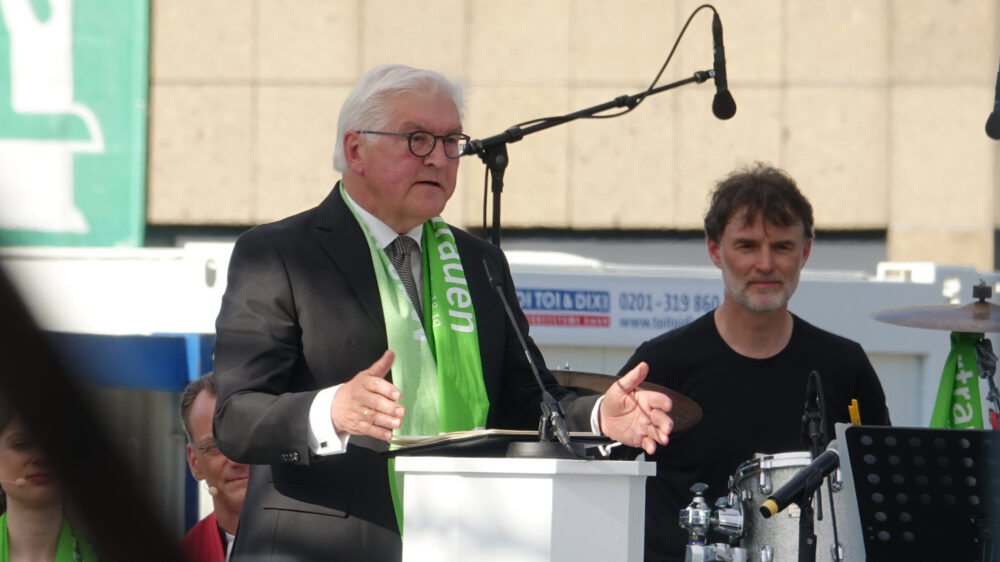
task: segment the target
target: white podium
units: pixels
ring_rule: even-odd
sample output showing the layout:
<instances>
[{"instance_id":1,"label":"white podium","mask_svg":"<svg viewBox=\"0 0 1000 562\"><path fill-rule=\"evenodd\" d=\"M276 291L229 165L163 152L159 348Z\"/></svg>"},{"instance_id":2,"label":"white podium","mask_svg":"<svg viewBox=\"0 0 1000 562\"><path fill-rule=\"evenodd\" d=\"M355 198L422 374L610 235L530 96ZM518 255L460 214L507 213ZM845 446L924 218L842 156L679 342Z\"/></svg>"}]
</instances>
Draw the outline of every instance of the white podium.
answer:
<instances>
[{"instance_id":1,"label":"white podium","mask_svg":"<svg viewBox=\"0 0 1000 562\"><path fill-rule=\"evenodd\" d=\"M530 458L482 458L399 456L394 469L404 474L404 509L403 562L441 561L524 562L636 561L643 559L645 478L655 474L655 463L639 461L596 461Z\"/></svg>"}]
</instances>

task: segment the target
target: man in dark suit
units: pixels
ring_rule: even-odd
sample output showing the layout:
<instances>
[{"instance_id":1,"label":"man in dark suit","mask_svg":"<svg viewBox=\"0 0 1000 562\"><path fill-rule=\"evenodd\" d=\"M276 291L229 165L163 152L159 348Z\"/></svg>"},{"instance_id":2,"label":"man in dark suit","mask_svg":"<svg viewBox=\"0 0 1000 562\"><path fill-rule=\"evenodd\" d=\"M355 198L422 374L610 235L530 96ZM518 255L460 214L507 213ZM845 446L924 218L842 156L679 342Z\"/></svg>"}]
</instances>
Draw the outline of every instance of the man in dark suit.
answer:
<instances>
[{"instance_id":1,"label":"man in dark suit","mask_svg":"<svg viewBox=\"0 0 1000 562\"><path fill-rule=\"evenodd\" d=\"M370 70L350 92L341 110L334 164L344 179L317 208L244 233L233 248L227 288L217 322L215 366L219 392L214 428L218 448L231 458L253 465L234 550L236 560L399 560L401 550L394 476L384 453L392 434L419 435L484 426L527 429L538 427L540 392L503 306L487 280L484 260L496 271L522 331L529 329L517 303L507 262L500 250L441 221L438 216L455 189L458 161L468 137L462 134L460 88L437 73L389 64ZM563 405L571 430L591 429L650 452L668 441L670 400L663 394L637 389L648 369L642 364L599 399L577 398L559 386L542 366L544 383ZM532 355L544 366L536 346L529 340Z\"/></svg>"}]
</instances>

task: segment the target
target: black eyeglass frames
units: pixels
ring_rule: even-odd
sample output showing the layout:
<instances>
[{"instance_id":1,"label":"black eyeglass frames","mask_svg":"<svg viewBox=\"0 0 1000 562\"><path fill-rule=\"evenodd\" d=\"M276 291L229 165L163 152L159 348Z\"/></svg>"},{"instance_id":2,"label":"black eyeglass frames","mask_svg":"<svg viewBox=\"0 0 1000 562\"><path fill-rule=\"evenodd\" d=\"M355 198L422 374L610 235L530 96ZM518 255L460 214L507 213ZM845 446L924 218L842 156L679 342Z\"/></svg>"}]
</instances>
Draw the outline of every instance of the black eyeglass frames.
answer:
<instances>
[{"instance_id":1,"label":"black eyeglass frames","mask_svg":"<svg viewBox=\"0 0 1000 562\"><path fill-rule=\"evenodd\" d=\"M402 133L368 130L358 130L357 133L362 134L389 135L407 138L409 151L415 156L421 158L425 157L433 151L439 139L442 141L446 157L455 159L461 156L471 139L468 135L457 133L445 135L434 135L427 131L418 130L408 133Z\"/></svg>"}]
</instances>

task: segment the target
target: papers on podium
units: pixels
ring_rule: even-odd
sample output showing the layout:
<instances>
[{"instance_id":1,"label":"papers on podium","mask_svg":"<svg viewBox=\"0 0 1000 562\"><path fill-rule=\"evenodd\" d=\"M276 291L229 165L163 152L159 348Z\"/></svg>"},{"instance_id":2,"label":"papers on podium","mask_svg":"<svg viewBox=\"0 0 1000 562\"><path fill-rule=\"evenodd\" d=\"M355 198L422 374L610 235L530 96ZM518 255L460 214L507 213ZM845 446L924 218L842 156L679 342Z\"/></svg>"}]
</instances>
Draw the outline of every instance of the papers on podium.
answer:
<instances>
[{"instance_id":1,"label":"papers on podium","mask_svg":"<svg viewBox=\"0 0 1000 562\"><path fill-rule=\"evenodd\" d=\"M432 455L439 456L505 457L510 443L538 441L538 430L474 429L470 430L444 433L432 436L394 436L390 441L389 456L411 455L416 456ZM610 444L610 440L606 437L585 432L570 432L570 436L573 441L583 443L587 448Z\"/></svg>"}]
</instances>

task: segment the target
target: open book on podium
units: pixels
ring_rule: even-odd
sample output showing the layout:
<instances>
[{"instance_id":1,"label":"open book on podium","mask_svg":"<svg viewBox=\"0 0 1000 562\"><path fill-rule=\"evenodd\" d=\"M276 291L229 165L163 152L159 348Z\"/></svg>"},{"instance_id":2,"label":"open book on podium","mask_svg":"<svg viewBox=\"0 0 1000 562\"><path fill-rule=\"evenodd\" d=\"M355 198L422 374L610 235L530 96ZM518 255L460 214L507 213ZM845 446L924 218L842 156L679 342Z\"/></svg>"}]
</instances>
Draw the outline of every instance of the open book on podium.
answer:
<instances>
[{"instance_id":1,"label":"open book on podium","mask_svg":"<svg viewBox=\"0 0 1000 562\"><path fill-rule=\"evenodd\" d=\"M463 431L448 432L432 436L394 436L390 441L389 456L445 456L478 457L545 456L522 453L527 446L539 442L539 432L535 430L474 429ZM586 432L570 432L570 438L573 443L582 445L586 450L610 444L610 438ZM553 447L559 447L559 442L552 442Z\"/></svg>"}]
</instances>

